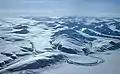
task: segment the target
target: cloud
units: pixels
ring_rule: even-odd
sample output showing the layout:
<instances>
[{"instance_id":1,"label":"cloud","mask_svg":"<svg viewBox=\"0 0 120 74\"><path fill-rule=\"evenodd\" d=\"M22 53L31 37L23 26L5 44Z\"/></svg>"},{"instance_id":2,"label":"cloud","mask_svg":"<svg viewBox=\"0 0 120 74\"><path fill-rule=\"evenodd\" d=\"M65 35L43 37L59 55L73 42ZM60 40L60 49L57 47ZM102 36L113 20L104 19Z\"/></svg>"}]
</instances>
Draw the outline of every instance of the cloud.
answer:
<instances>
[{"instance_id":1,"label":"cloud","mask_svg":"<svg viewBox=\"0 0 120 74\"><path fill-rule=\"evenodd\" d=\"M37 15L35 14L44 14L49 15L47 14L54 15L83 15L81 16L86 15L111 15L120 14L120 4L119 6L120 1L116 0L0 0L0 11L1 13L4 12L9 14L16 13L28 14L27 13L34 15L33 14Z\"/></svg>"}]
</instances>

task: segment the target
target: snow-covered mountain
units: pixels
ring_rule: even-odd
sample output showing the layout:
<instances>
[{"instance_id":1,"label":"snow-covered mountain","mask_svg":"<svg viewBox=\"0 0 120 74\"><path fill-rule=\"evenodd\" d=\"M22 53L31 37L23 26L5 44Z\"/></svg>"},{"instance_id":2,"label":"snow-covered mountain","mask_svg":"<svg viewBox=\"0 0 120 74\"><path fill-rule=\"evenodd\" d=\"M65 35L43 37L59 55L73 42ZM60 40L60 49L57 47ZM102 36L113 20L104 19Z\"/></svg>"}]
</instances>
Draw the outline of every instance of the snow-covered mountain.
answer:
<instances>
[{"instance_id":1,"label":"snow-covered mountain","mask_svg":"<svg viewBox=\"0 0 120 74\"><path fill-rule=\"evenodd\" d=\"M0 73L3 74L14 74L12 73L19 74L40 74L40 70L39 72L38 69L42 69L48 67L50 67L57 64L66 63L75 65L80 66L95 66L103 64L107 60L102 58L97 56L97 55L102 54L107 54L103 56L105 56L111 53L110 51L115 51L120 49L120 18L94 17L79 17L75 16L71 17L72 16L68 17L24 17L10 18L6 18L0 19Z\"/></svg>"}]
</instances>

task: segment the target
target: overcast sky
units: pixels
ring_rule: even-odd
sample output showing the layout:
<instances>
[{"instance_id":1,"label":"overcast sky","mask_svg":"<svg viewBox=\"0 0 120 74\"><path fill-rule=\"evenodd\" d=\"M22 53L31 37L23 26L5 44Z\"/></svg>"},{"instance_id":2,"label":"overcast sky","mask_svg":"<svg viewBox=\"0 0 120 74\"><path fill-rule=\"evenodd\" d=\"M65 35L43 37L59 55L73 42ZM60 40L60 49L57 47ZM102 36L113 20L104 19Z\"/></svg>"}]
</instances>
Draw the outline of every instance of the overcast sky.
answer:
<instances>
[{"instance_id":1,"label":"overcast sky","mask_svg":"<svg viewBox=\"0 0 120 74\"><path fill-rule=\"evenodd\" d=\"M83 16L119 16L120 14L120 0L0 0L0 16L4 16L17 15L30 15L35 16L33 15L46 16L70 16L74 15Z\"/></svg>"}]
</instances>

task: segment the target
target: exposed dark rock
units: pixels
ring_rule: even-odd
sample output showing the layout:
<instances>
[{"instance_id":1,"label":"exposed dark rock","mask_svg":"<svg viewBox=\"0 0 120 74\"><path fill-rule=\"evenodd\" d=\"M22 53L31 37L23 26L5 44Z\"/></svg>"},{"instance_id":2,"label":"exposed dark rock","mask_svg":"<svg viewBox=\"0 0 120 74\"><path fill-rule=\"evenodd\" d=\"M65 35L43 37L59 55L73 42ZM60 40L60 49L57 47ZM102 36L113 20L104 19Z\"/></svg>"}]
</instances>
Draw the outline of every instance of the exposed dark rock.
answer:
<instances>
[{"instance_id":1,"label":"exposed dark rock","mask_svg":"<svg viewBox=\"0 0 120 74\"><path fill-rule=\"evenodd\" d=\"M18 25L12 28L17 29L23 29L28 28L28 26L22 25Z\"/></svg>"},{"instance_id":2,"label":"exposed dark rock","mask_svg":"<svg viewBox=\"0 0 120 74\"><path fill-rule=\"evenodd\" d=\"M24 47L20 47L24 49L21 49L22 51L27 52L28 51L33 52L34 49L32 48Z\"/></svg>"},{"instance_id":3,"label":"exposed dark rock","mask_svg":"<svg viewBox=\"0 0 120 74\"><path fill-rule=\"evenodd\" d=\"M13 72L14 71L18 71L23 70L32 69L43 68L51 65L52 64L56 64L54 63L61 61L59 60L63 60L64 56L60 54L61 55L56 55L46 56L50 58L48 59L42 59L34 60L34 62L29 62L20 66L21 67L17 67L9 69L8 70Z\"/></svg>"},{"instance_id":4,"label":"exposed dark rock","mask_svg":"<svg viewBox=\"0 0 120 74\"><path fill-rule=\"evenodd\" d=\"M116 43L112 41L108 42L113 45L116 45Z\"/></svg>"},{"instance_id":5,"label":"exposed dark rock","mask_svg":"<svg viewBox=\"0 0 120 74\"><path fill-rule=\"evenodd\" d=\"M92 52L88 49L87 48L83 48L82 51L83 51L85 55L89 55L90 54L94 52Z\"/></svg>"},{"instance_id":6,"label":"exposed dark rock","mask_svg":"<svg viewBox=\"0 0 120 74\"><path fill-rule=\"evenodd\" d=\"M14 54L10 53L3 52L0 54L5 55L9 57L13 55Z\"/></svg>"},{"instance_id":7,"label":"exposed dark rock","mask_svg":"<svg viewBox=\"0 0 120 74\"><path fill-rule=\"evenodd\" d=\"M25 70L23 71L22 71L18 74L37 74L37 73L30 70Z\"/></svg>"},{"instance_id":8,"label":"exposed dark rock","mask_svg":"<svg viewBox=\"0 0 120 74\"><path fill-rule=\"evenodd\" d=\"M79 52L75 49L73 49L62 47L57 50L59 50L66 53L73 54L77 54Z\"/></svg>"},{"instance_id":9,"label":"exposed dark rock","mask_svg":"<svg viewBox=\"0 0 120 74\"><path fill-rule=\"evenodd\" d=\"M23 30L13 32L13 33L22 34L26 34L30 32L26 29L21 29Z\"/></svg>"}]
</instances>

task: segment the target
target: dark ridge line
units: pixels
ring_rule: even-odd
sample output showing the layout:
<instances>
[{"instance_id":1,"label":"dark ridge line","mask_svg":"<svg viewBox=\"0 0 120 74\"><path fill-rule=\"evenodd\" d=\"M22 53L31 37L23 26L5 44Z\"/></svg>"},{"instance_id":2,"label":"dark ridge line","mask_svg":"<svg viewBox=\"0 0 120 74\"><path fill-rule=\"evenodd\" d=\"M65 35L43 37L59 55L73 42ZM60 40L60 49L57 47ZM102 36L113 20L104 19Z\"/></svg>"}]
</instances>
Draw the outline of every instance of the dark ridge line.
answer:
<instances>
[{"instance_id":1,"label":"dark ridge line","mask_svg":"<svg viewBox=\"0 0 120 74\"><path fill-rule=\"evenodd\" d=\"M109 38L118 39L120 40L120 38L118 37L109 36L105 35L99 35L97 36L105 37Z\"/></svg>"}]
</instances>

